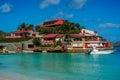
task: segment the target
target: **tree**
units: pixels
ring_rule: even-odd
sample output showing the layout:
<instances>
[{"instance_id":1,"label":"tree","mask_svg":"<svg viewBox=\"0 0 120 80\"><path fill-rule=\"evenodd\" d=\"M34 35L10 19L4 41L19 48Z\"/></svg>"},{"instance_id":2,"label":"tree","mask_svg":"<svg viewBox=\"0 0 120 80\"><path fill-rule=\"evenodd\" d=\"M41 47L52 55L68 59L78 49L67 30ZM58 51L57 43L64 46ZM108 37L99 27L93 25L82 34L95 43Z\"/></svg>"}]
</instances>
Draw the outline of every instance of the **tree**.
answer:
<instances>
[{"instance_id":1,"label":"tree","mask_svg":"<svg viewBox=\"0 0 120 80\"><path fill-rule=\"evenodd\" d=\"M60 31L59 32L63 34L65 34L69 33L73 26L73 24L67 21L64 21L64 24L60 25L59 29Z\"/></svg>"},{"instance_id":2,"label":"tree","mask_svg":"<svg viewBox=\"0 0 120 80\"><path fill-rule=\"evenodd\" d=\"M20 24L20 27L19 25L17 29L20 30L28 30L26 29L30 30L33 30L34 32L34 25L32 24L27 24L23 22L23 23Z\"/></svg>"},{"instance_id":3,"label":"tree","mask_svg":"<svg viewBox=\"0 0 120 80\"><path fill-rule=\"evenodd\" d=\"M81 28L80 24L76 23L75 26L76 29L81 30Z\"/></svg>"},{"instance_id":4,"label":"tree","mask_svg":"<svg viewBox=\"0 0 120 80\"><path fill-rule=\"evenodd\" d=\"M24 31L23 32L22 37L23 36L24 38L29 34L24 32L26 30L30 30L34 31L34 25L32 24L27 24L23 22L24 23L19 24L21 25L17 27L19 28L16 29Z\"/></svg>"},{"instance_id":5,"label":"tree","mask_svg":"<svg viewBox=\"0 0 120 80\"><path fill-rule=\"evenodd\" d=\"M27 29L34 31L34 25L33 24L29 24L27 27Z\"/></svg>"},{"instance_id":6,"label":"tree","mask_svg":"<svg viewBox=\"0 0 120 80\"><path fill-rule=\"evenodd\" d=\"M86 28L84 26L80 26L80 24L67 21L66 19L64 22L64 24L60 25L59 29L59 33L60 33L64 34L65 40L66 42L67 40L68 45L71 40L70 37L70 34L76 34L80 33L81 29L82 29Z\"/></svg>"},{"instance_id":7,"label":"tree","mask_svg":"<svg viewBox=\"0 0 120 80\"><path fill-rule=\"evenodd\" d=\"M35 27L35 31L39 31L39 27L41 26L38 25L36 26Z\"/></svg>"},{"instance_id":8,"label":"tree","mask_svg":"<svg viewBox=\"0 0 120 80\"><path fill-rule=\"evenodd\" d=\"M40 46L41 44L41 40L38 38L34 38L33 40L33 44L37 46Z\"/></svg>"},{"instance_id":9,"label":"tree","mask_svg":"<svg viewBox=\"0 0 120 80\"><path fill-rule=\"evenodd\" d=\"M4 38L5 36L10 34L11 33L7 33L1 30L0 31L0 38Z\"/></svg>"},{"instance_id":10,"label":"tree","mask_svg":"<svg viewBox=\"0 0 120 80\"><path fill-rule=\"evenodd\" d=\"M52 27L46 27L36 26L36 31L37 31L41 34L56 34L57 32L56 28Z\"/></svg>"},{"instance_id":11,"label":"tree","mask_svg":"<svg viewBox=\"0 0 120 80\"><path fill-rule=\"evenodd\" d=\"M27 28L27 24L23 22L23 23L20 24L22 25L18 26L18 30L26 30Z\"/></svg>"},{"instance_id":12,"label":"tree","mask_svg":"<svg viewBox=\"0 0 120 80\"><path fill-rule=\"evenodd\" d=\"M60 28L60 33L64 34L65 40L65 42L66 40L68 44L70 41L70 35L72 30L74 30L74 23L68 21L64 21L64 25L63 23Z\"/></svg>"},{"instance_id":13,"label":"tree","mask_svg":"<svg viewBox=\"0 0 120 80\"><path fill-rule=\"evenodd\" d=\"M42 27L38 25L35 27L36 31L40 32L40 34L48 34L52 33L57 34L66 34L64 35L71 34L76 34L80 33L81 29L86 28L82 26L79 25L81 24L70 22L67 20L66 19L62 25L59 25L55 27L45 27L47 26Z\"/></svg>"},{"instance_id":14,"label":"tree","mask_svg":"<svg viewBox=\"0 0 120 80\"><path fill-rule=\"evenodd\" d=\"M64 34L68 33L71 34L75 34L80 33L81 29L82 29L86 28L84 26L80 26L80 24L67 21L66 19L64 22L64 24L60 25L58 30L59 30L60 33Z\"/></svg>"}]
</instances>

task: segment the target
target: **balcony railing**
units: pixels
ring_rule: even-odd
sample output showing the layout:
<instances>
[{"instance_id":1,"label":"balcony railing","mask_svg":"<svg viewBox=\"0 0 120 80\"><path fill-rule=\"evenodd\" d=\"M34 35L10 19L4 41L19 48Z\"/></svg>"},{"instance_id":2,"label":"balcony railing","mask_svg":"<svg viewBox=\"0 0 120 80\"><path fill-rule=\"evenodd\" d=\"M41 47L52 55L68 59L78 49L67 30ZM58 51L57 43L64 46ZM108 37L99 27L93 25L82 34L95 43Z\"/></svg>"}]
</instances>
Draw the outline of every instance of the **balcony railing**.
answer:
<instances>
[{"instance_id":1,"label":"balcony railing","mask_svg":"<svg viewBox=\"0 0 120 80\"><path fill-rule=\"evenodd\" d=\"M22 38L22 36L7 36L4 38Z\"/></svg>"},{"instance_id":2,"label":"balcony railing","mask_svg":"<svg viewBox=\"0 0 120 80\"><path fill-rule=\"evenodd\" d=\"M45 40L41 43L46 44L52 44L56 42L53 40Z\"/></svg>"}]
</instances>

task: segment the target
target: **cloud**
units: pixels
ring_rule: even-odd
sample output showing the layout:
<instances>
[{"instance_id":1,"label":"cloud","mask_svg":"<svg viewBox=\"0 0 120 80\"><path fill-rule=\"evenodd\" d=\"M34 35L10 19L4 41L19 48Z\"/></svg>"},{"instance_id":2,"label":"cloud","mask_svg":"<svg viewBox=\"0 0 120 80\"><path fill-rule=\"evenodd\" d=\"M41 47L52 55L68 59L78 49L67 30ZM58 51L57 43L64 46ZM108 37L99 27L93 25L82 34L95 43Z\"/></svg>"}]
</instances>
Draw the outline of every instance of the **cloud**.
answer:
<instances>
[{"instance_id":1,"label":"cloud","mask_svg":"<svg viewBox=\"0 0 120 80\"><path fill-rule=\"evenodd\" d=\"M83 7L87 1L88 0L72 0L70 4L69 3L69 7L75 9L79 9L83 8Z\"/></svg>"},{"instance_id":2,"label":"cloud","mask_svg":"<svg viewBox=\"0 0 120 80\"><path fill-rule=\"evenodd\" d=\"M107 23L103 24L100 24L99 27L102 28L120 28L120 24Z\"/></svg>"},{"instance_id":3,"label":"cloud","mask_svg":"<svg viewBox=\"0 0 120 80\"><path fill-rule=\"evenodd\" d=\"M52 15L52 19L63 18L73 18L75 16L72 14L68 14L61 11L57 13L53 16Z\"/></svg>"},{"instance_id":4,"label":"cloud","mask_svg":"<svg viewBox=\"0 0 120 80\"><path fill-rule=\"evenodd\" d=\"M7 3L4 3L4 4L0 6L0 12L4 13L8 13L11 12L12 7L11 4Z\"/></svg>"},{"instance_id":5,"label":"cloud","mask_svg":"<svg viewBox=\"0 0 120 80\"><path fill-rule=\"evenodd\" d=\"M60 0L43 0L40 4L40 8L43 8L41 9L48 7L50 5L56 5L60 3Z\"/></svg>"}]
</instances>

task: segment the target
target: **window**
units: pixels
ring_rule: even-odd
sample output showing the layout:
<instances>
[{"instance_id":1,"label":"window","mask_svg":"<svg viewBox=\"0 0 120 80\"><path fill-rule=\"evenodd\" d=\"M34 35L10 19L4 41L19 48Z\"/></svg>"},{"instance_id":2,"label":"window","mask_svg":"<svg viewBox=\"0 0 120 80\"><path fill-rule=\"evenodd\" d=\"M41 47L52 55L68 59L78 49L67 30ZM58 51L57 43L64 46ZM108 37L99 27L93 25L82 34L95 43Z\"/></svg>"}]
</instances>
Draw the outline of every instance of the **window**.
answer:
<instances>
[{"instance_id":1,"label":"window","mask_svg":"<svg viewBox=\"0 0 120 80\"><path fill-rule=\"evenodd\" d=\"M34 45L32 44L28 44L28 48L34 48Z\"/></svg>"}]
</instances>

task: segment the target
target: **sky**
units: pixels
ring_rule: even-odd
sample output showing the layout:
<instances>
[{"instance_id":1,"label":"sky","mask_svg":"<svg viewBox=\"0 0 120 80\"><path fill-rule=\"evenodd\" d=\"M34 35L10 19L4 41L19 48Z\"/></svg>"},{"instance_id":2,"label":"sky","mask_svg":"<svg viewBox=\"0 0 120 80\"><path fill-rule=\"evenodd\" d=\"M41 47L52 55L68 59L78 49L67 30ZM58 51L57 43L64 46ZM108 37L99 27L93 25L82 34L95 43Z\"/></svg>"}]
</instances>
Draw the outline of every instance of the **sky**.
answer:
<instances>
[{"instance_id":1,"label":"sky","mask_svg":"<svg viewBox=\"0 0 120 80\"><path fill-rule=\"evenodd\" d=\"M68 20L72 22L78 23L82 26L85 26L87 29L97 31L99 35L103 37L109 41L114 42L119 41L120 39L120 0L0 0L0 30L2 30L6 32L10 32L15 31L20 24L24 22L28 24L32 24L37 25L49 20L60 19Z\"/></svg>"}]
</instances>

